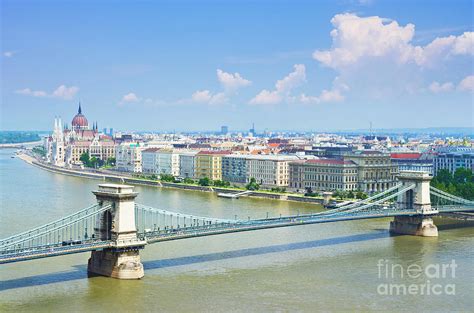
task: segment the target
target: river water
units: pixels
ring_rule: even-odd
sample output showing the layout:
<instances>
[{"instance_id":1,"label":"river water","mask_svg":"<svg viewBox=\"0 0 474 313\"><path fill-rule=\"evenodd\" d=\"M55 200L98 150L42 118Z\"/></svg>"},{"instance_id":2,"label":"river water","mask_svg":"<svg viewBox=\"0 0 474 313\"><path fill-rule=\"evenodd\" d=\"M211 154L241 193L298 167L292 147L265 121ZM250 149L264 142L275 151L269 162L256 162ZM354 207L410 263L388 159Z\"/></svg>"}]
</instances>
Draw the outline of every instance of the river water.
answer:
<instances>
[{"instance_id":1,"label":"river water","mask_svg":"<svg viewBox=\"0 0 474 313\"><path fill-rule=\"evenodd\" d=\"M292 227L206 237L153 244L140 251L145 270L145 278L134 281L123 281L102 277L87 278L86 264L89 254L85 253L10 264L0 266L0 311L132 312L136 311L185 312L276 312L353 311L472 311L474 303L474 229L449 220L435 220L441 232L438 238L424 238L409 236L390 236L388 231L389 218ZM100 181L66 176L48 172L11 157L15 150L0 150L0 238L22 231L73 212L95 202L92 192ZM159 208L196 215L229 218L240 217L263 218L268 211L270 216L317 211L322 208L311 204L246 198L236 199L219 198L210 193L146 187L134 187L139 193L137 202ZM421 268L419 275L408 275L406 270L409 266ZM455 262L455 271L448 265L437 275L436 268ZM400 288L413 286L412 295Z\"/></svg>"}]
</instances>

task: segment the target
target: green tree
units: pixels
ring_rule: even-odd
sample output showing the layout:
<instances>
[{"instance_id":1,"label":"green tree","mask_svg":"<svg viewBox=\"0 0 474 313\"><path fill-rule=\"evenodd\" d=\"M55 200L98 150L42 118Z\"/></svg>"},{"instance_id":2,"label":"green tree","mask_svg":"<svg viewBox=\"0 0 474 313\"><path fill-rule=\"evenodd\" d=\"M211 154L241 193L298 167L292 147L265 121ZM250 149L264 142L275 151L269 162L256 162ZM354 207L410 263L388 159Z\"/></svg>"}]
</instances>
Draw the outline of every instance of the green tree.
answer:
<instances>
[{"instance_id":1,"label":"green tree","mask_svg":"<svg viewBox=\"0 0 474 313\"><path fill-rule=\"evenodd\" d=\"M230 183L227 181L219 180L215 180L214 182L213 180L213 185L217 187L230 187Z\"/></svg>"},{"instance_id":2,"label":"green tree","mask_svg":"<svg viewBox=\"0 0 474 313\"><path fill-rule=\"evenodd\" d=\"M80 157L80 161L82 162L84 166L89 167L90 167L90 158L89 153L85 152L83 153L82 153Z\"/></svg>"},{"instance_id":3,"label":"green tree","mask_svg":"<svg viewBox=\"0 0 474 313\"><path fill-rule=\"evenodd\" d=\"M206 177L199 179L198 184L201 186L211 186L212 184L212 180L210 178Z\"/></svg>"},{"instance_id":4,"label":"green tree","mask_svg":"<svg viewBox=\"0 0 474 313\"><path fill-rule=\"evenodd\" d=\"M175 182L175 179L173 175L169 174L160 174L160 179L161 181L170 182Z\"/></svg>"},{"instance_id":5,"label":"green tree","mask_svg":"<svg viewBox=\"0 0 474 313\"><path fill-rule=\"evenodd\" d=\"M250 177L250 182L245 186L247 190L253 190L251 191L259 190L260 186L256 181L256 179L252 177L251 179Z\"/></svg>"},{"instance_id":6,"label":"green tree","mask_svg":"<svg viewBox=\"0 0 474 313\"><path fill-rule=\"evenodd\" d=\"M185 178L184 177L183 183L186 184L193 184L196 182L191 178L187 178L189 177Z\"/></svg>"},{"instance_id":7,"label":"green tree","mask_svg":"<svg viewBox=\"0 0 474 313\"><path fill-rule=\"evenodd\" d=\"M354 199L355 197L355 195L353 191L351 189L347 194L347 198Z\"/></svg>"},{"instance_id":8,"label":"green tree","mask_svg":"<svg viewBox=\"0 0 474 313\"><path fill-rule=\"evenodd\" d=\"M116 164L116 158L112 157L111 157L107 159L106 164L108 166L115 166Z\"/></svg>"},{"instance_id":9,"label":"green tree","mask_svg":"<svg viewBox=\"0 0 474 313\"><path fill-rule=\"evenodd\" d=\"M368 195L365 193L361 191L357 191L356 196L357 199L361 199L362 200L368 198Z\"/></svg>"}]
</instances>

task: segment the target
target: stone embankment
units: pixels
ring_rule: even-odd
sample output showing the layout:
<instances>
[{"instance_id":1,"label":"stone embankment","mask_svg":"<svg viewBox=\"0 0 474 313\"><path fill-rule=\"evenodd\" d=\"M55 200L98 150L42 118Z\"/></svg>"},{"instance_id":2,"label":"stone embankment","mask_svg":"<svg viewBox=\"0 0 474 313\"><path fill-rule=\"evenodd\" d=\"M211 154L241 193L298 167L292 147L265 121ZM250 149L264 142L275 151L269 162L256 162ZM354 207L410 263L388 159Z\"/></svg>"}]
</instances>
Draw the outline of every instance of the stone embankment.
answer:
<instances>
[{"instance_id":1,"label":"stone embankment","mask_svg":"<svg viewBox=\"0 0 474 313\"><path fill-rule=\"evenodd\" d=\"M98 171L71 169L46 164L27 154L18 154L18 157L28 163L48 171L76 177L80 177L125 184L142 185L156 187L174 188L188 190L219 193L235 193L243 191L238 189L213 187L211 186L202 186L179 183L164 182L131 177L117 173ZM280 200L301 202L319 204L323 204L323 199L319 198L301 196L293 194L283 194L260 191L256 191L246 196L253 197Z\"/></svg>"}]
</instances>

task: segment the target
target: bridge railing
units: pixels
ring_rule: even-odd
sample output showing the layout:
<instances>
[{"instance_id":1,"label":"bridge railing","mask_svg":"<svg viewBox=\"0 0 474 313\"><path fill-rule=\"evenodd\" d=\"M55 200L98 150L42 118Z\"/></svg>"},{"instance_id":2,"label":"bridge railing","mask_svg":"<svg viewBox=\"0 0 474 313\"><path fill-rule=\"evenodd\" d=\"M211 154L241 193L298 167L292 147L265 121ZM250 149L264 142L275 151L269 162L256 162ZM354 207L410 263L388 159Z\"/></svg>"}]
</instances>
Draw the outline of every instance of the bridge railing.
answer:
<instances>
[{"instance_id":1,"label":"bridge railing","mask_svg":"<svg viewBox=\"0 0 474 313\"><path fill-rule=\"evenodd\" d=\"M38 227L34 229L15 236L11 236L6 239L2 240L2 244L0 247L0 254L10 253L12 251L21 251L38 249L40 250L60 246L76 245L99 240L95 234L95 229L100 218L100 214L111 208L111 205L102 207L98 206L89 207L67 217L51 223Z\"/></svg>"}]
</instances>

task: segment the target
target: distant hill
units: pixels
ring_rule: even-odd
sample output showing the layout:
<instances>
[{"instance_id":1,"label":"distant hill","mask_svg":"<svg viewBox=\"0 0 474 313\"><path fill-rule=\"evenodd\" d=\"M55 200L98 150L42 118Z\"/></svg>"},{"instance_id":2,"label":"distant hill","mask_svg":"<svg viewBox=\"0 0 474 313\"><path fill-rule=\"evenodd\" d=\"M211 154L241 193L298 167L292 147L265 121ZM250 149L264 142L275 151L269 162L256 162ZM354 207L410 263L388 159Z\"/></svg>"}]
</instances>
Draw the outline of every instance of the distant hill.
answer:
<instances>
[{"instance_id":1,"label":"distant hill","mask_svg":"<svg viewBox=\"0 0 474 313\"><path fill-rule=\"evenodd\" d=\"M0 131L0 144L11 144L28 142L32 142L41 140L41 137L39 136L39 132L33 131Z\"/></svg>"}]
</instances>

